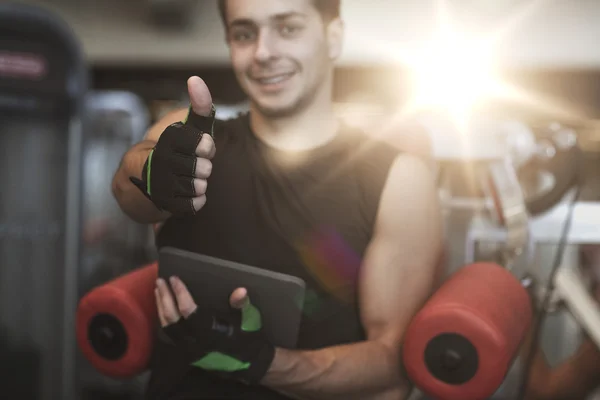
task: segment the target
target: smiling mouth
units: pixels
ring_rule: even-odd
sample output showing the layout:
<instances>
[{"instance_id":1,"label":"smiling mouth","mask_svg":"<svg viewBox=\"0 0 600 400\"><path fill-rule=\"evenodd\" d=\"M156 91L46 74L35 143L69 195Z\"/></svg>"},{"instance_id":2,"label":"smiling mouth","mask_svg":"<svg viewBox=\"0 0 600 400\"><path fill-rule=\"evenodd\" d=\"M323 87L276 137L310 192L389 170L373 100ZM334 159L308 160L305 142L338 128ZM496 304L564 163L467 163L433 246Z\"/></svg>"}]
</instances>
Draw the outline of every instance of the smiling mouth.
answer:
<instances>
[{"instance_id":1,"label":"smiling mouth","mask_svg":"<svg viewBox=\"0 0 600 400\"><path fill-rule=\"evenodd\" d=\"M273 76L257 78L254 78L254 81L258 82L260 84L264 85L268 85L277 84L285 81L292 77L295 73L288 73L284 74L281 74Z\"/></svg>"}]
</instances>

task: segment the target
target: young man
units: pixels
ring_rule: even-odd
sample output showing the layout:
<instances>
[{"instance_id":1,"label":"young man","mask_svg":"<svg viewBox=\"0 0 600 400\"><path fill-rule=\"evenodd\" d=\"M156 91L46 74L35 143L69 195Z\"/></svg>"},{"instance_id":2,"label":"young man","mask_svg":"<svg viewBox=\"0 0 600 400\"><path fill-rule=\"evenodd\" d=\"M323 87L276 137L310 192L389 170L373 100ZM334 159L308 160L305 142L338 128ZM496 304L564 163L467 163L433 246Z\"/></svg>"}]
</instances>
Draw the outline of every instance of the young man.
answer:
<instances>
[{"instance_id":1,"label":"young man","mask_svg":"<svg viewBox=\"0 0 600 400\"><path fill-rule=\"evenodd\" d=\"M231 295L232 308L241 308L242 322L223 322L195 303L180 280L157 281L156 298L162 328L158 341L148 393L149 399L405 399L410 389L399 362L404 329L434 289L442 247L442 224L432 172L419 157L398 152L340 124L333 113L332 92L334 64L342 49L344 30L339 14L339 0L230 0L221 2L232 65L239 82L251 101L251 112L234 120L212 122L210 91L198 76L187 81L192 109L177 111L157 123L142 141L128 152L114 178L113 191L120 205L131 218L143 223L164 222L157 236L157 246L171 246L300 277L307 282L310 300L305 303L297 350L275 348L262 336L259 323L248 324L246 316L258 316L242 287Z\"/></svg>"}]
</instances>

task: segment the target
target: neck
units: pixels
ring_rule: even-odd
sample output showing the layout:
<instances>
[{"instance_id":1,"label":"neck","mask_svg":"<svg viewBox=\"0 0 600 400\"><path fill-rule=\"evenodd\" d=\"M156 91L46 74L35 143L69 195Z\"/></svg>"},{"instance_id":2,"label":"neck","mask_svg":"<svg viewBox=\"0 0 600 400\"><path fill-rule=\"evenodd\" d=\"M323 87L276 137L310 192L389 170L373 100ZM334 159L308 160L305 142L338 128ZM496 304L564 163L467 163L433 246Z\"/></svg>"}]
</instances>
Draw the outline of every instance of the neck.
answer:
<instances>
[{"instance_id":1,"label":"neck","mask_svg":"<svg viewBox=\"0 0 600 400\"><path fill-rule=\"evenodd\" d=\"M330 88L318 92L308 106L291 115L279 118L272 118L260 113L258 109L251 105L250 124L255 135L266 144L277 149L287 151L305 151L321 146L333 139L338 131L338 121L334 113Z\"/></svg>"}]
</instances>

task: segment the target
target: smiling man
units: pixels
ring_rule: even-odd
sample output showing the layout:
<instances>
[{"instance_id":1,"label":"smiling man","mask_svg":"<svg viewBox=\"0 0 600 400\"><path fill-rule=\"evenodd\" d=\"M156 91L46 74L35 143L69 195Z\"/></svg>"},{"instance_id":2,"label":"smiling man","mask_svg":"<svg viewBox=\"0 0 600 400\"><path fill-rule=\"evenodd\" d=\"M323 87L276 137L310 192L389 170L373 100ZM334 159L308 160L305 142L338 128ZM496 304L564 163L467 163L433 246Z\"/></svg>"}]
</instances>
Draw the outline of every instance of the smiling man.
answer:
<instances>
[{"instance_id":1,"label":"smiling man","mask_svg":"<svg viewBox=\"0 0 600 400\"><path fill-rule=\"evenodd\" d=\"M192 107L169 114L151 129L144 140L126 154L113 182L113 192L123 210L132 218L143 223L164 223L157 235L157 247L170 246L304 278L310 294L302 320L297 349L276 348L265 339L258 324L239 323L226 330L220 329L213 315L190 297L183 281L157 281L156 297L162 328L153 362L148 399L404 399L411 388L402 372L400 353L405 328L435 287L442 246L442 223L432 171L416 156L400 152L340 123L334 114L332 94L334 64L341 52L344 34L339 0L229 0L220 2L234 73L252 105L249 113L229 121L214 121L210 91L198 76L187 81ZM242 288L231 295L232 307L242 309L242 315L257 315Z\"/></svg>"}]
</instances>

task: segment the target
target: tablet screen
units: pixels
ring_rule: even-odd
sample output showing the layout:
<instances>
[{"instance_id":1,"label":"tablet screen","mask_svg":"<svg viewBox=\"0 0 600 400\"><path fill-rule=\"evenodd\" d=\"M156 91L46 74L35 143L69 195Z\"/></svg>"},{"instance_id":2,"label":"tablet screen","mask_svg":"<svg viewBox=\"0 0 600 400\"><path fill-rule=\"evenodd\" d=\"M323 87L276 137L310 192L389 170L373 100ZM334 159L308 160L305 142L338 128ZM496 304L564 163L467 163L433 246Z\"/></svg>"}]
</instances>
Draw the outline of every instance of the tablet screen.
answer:
<instances>
[{"instance_id":1,"label":"tablet screen","mask_svg":"<svg viewBox=\"0 0 600 400\"><path fill-rule=\"evenodd\" d=\"M185 283L197 304L201 304L214 310L221 315L231 312L229 297L234 290L240 287L246 288L253 304L261 311L264 332L275 346L286 348L296 348L305 294L305 282L300 278L229 261L172 248L162 248L159 253L159 275L167 280L170 276L177 276Z\"/></svg>"}]
</instances>

